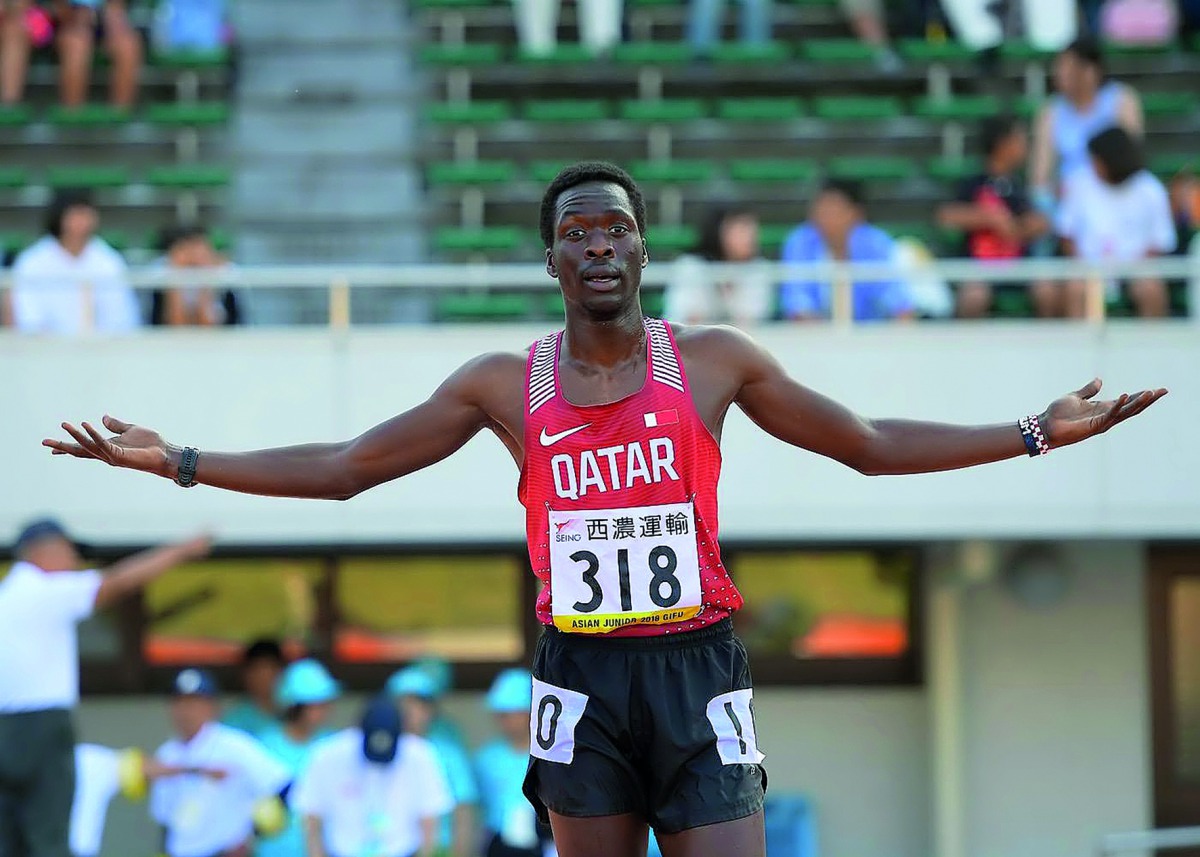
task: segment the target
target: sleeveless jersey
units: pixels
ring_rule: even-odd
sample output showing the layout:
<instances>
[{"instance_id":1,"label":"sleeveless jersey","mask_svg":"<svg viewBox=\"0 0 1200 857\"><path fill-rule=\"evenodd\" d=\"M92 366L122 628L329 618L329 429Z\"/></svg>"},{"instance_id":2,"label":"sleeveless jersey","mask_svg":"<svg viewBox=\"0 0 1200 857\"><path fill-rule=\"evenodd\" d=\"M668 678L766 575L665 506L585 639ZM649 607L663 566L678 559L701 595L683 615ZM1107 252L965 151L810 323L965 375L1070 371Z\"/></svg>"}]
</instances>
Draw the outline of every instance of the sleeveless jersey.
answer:
<instances>
[{"instance_id":1,"label":"sleeveless jersey","mask_svg":"<svg viewBox=\"0 0 1200 857\"><path fill-rule=\"evenodd\" d=\"M743 603L721 561L718 545L717 490L721 459L719 447L695 409L673 334L665 321L647 318L647 376L640 391L612 403L582 406L567 401L561 390L558 368L563 333L550 334L533 345L527 366L525 449L518 494L526 510L528 544L532 568L543 585L536 604L538 620L567 632L639 636L660 635L698 629L727 617Z\"/></svg>"}]
</instances>

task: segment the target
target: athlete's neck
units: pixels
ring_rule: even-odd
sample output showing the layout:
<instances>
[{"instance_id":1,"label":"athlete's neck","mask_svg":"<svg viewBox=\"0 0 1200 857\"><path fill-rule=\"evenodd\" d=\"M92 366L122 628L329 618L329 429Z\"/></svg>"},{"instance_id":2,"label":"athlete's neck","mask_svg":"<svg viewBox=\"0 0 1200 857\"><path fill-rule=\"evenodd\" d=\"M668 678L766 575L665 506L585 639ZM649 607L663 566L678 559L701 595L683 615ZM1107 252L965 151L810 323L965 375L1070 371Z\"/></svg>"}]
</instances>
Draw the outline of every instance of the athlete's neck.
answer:
<instances>
[{"instance_id":1,"label":"athlete's neck","mask_svg":"<svg viewBox=\"0 0 1200 857\"><path fill-rule=\"evenodd\" d=\"M629 309L609 320L599 321L569 314L566 319L564 342L564 357L578 364L611 368L635 359L645 348L646 334L639 304L635 303Z\"/></svg>"}]
</instances>

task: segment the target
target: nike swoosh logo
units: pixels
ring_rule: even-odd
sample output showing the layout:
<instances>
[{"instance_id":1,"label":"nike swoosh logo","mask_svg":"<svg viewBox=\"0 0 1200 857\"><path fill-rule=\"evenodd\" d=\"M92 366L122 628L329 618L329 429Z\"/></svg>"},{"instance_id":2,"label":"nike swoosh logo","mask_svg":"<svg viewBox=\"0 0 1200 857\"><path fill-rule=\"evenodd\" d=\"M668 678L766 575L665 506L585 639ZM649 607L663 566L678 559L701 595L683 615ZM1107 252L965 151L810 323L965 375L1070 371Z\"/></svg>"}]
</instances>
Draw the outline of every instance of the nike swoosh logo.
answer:
<instances>
[{"instance_id":1,"label":"nike swoosh logo","mask_svg":"<svg viewBox=\"0 0 1200 857\"><path fill-rule=\"evenodd\" d=\"M590 427L590 422L552 435L548 434L545 427L542 429L539 440L543 447L549 447L571 435Z\"/></svg>"}]
</instances>

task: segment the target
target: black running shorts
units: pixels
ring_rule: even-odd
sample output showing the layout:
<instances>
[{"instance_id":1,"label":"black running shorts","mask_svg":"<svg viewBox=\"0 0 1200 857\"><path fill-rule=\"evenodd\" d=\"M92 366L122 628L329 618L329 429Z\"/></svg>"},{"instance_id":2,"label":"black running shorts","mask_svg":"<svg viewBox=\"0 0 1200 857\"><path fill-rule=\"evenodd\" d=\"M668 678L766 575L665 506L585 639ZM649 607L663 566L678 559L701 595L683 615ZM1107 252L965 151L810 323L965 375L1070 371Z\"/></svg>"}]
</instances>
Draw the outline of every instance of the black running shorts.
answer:
<instances>
[{"instance_id":1,"label":"black running shorts","mask_svg":"<svg viewBox=\"0 0 1200 857\"><path fill-rule=\"evenodd\" d=\"M753 723L751 679L746 651L727 620L699 631L644 638L614 638L564 633L548 626L537 643L533 669L535 675L531 719L531 759L523 790L544 821L547 809L570 818L633 813L645 818L656 831L670 833L749 816L761 810L767 783Z\"/></svg>"}]
</instances>

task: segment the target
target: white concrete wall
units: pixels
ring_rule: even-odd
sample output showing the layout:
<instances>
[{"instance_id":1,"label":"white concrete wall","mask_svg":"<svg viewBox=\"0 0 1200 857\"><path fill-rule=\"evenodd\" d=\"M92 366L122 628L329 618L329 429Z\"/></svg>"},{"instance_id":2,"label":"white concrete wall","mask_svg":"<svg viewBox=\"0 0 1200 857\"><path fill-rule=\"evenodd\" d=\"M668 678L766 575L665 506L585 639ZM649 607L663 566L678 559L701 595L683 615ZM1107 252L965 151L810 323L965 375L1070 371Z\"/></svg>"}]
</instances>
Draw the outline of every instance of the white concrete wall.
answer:
<instances>
[{"instance_id":1,"label":"white concrete wall","mask_svg":"<svg viewBox=\"0 0 1200 857\"><path fill-rule=\"evenodd\" d=\"M159 479L51 457L38 443L64 420L97 420L105 411L159 429L170 439L214 450L345 438L418 402L449 372L479 351L522 348L544 331L520 326L359 329L341 336L313 329L194 332L159 331L127 339L61 340L0 335L0 397L6 440L0 449L0 539L35 512L56 511L94 541L146 541L205 523L236 542L323 541L521 540L523 517L515 498L516 469L495 438L480 436L450 460L345 504L240 497L203 488L186 493ZM733 538L878 538L1200 536L1200 447L1179 427L1200 422L1200 338L1189 323L1081 325L892 326L840 331L822 327L772 326L757 335L797 378L869 415L1010 423L1100 373L1112 392L1158 385L1172 386L1174 394L1137 422L1096 441L1034 463L1020 459L968 472L868 480L836 464L768 440L740 414L731 415L724 440L722 532Z\"/></svg>"}]
</instances>

